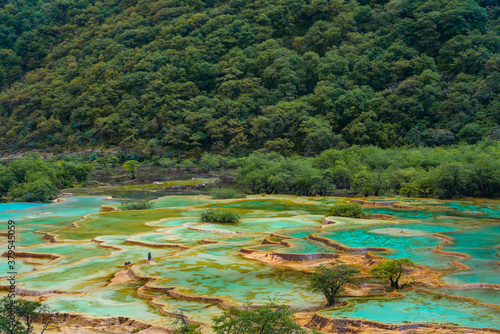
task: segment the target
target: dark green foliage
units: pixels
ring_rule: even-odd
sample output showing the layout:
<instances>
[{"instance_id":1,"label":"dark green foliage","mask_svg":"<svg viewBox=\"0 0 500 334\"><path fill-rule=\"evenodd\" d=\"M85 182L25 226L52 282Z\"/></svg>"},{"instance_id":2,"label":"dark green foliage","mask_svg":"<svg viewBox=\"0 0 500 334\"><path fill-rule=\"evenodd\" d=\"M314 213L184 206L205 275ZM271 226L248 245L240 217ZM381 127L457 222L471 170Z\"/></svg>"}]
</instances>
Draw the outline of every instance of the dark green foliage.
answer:
<instances>
[{"instance_id":1,"label":"dark green foliage","mask_svg":"<svg viewBox=\"0 0 500 334\"><path fill-rule=\"evenodd\" d=\"M265 154L261 153L254 153L240 162L237 179L240 184L249 188L255 193L282 193L287 192L299 195L326 195L331 193L335 188L331 173L317 169L312 166L313 159L309 158L293 157L285 158L276 153Z\"/></svg>"},{"instance_id":2,"label":"dark green foliage","mask_svg":"<svg viewBox=\"0 0 500 334\"><path fill-rule=\"evenodd\" d=\"M50 313L49 309L41 303L36 301L24 300L14 298L10 299L7 295L0 300L0 333L19 334L29 334L34 333L34 324L37 323L42 329L39 333L43 334L49 325L53 321L52 317L43 317L43 313ZM14 318L10 317L14 314Z\"/></svg>"},{"instance_id":3,"label":"dark green foliage","mask_svg":"<svg viewBox=\"0 0 500 334\"><path fill-rule=\"evenodd\" d=\"M343 264L337 264L331 263L327 265L322 265L315 267L315 271L310 275L310 289L315 292L320 292L324 294L329 306L335 305L336 300L336 295L342 286L348 283L356 283L354 278L359 272L358 270Z\"/></svg>"},{"instance_id":4,"label":"dark green foliage","mask_svg":"<svg viewBox=\"0 0 500 334\"><path fill-rule=\"evenodd\" d=\"M239 222L239 218L238 214L235 213L230 211L226 211L211 209L207 209L209 210L205 210L200 213L200 221L202 222L225 223L235 223Z\"/></svg>"},{"instance_id":5,"label":"dark green foliage","mask_svg":"<svg viewBox=\"0 0 500 334\"><path fill-rule=\"evenodd\" d=\"M374 147L364 147L354 146L343 150L329 149L314 157L284 157L276 153L256 153L238 160L237 181L254 193L289 193L301 195L327 195L360 194L364 196L397 195L403 196L449 198L463 196L500 197L500 143L488 140L472 145L462 145L445 148L382 149Z\"/></svg>"},{"instance_id":6,"label":"dark green foliage","mask_svg":"<svg viewBox=\"0 0 500 334\"><path fill-rule=\"evenodd\" d=\"M242 310L231 308L224 315L213 319L214 323L212 327L216 334L259 334L263 333L284 334L305 334L306 332L296 321L293 311L284 305L268 304L264 306L252 307Z\"/></svg>"},{"instance_id":7,"label":"dark green foliage","mask_svg":"<svg viewBox=\"0 0 500 334\"><path fill-rule=\"evenodd\" d=\"M214 156L243 155L261 149L289 156L295 153L310 156L327 149L359 145L375 145L379 147L434 146L476 142L482 138L494 136L493 129L500 124L498 1L451 0L377 1L295 1L267 0L245 1L96 1L84 0L52 1L25 1L3 0L0 6L0 149L67 149L120 147L124 154L119 161L148 159L166 152L188 153L197 157L209 151L213 156L202 158L201 170L208 171L224 167ZM375 184L365 192L377 192Z\"/></svg>"},{"instance_id":8,"label":"dark green foliage","mask_svg":"<svg viewBox=\"0 0 500 334\"><path fill-rule=\"evenodd\" d=\"M59 163L46 161L32 156L27 158L14 160L6 165L0 165L0 196L4 197L9 200L14 200L30 202L47 202L55 198L58 194L60 189L71 187L76 183L84 185L88 183L88 178L93 168L91 165L83 163L60 161Z\"/></svg>"},{"instance_id":9,"label":"dark green foliage","mask_svg":"<svg viewBox=\"0 0 500 334\"><path fill-rule=\"evenodd\" d=\"M217 189L213 189L210 193L210 197L211 196L216 199L224 199L241 198L245 198L246 196L244 193L237 189L233 188L215 188Z\"/></svg>"},{"instance_id":10,"label":"dark green foliage","mask_svg":"<svg viewBox=\"0 0 500 334\"><path fill-rule=\"evenodd\" d=\"M414 279L407 272L407 267L414 267L415 265L412 261L406 258L401 259L384 260L382 263L372 268L371 268L370 272L385 280L389 280L392 288L400 289L400 280L403 278L407 278Z\"/></svg>"},{"instance_id":11,"label":"dark green foliage","mask_svg":"<svg viewBox=\"0 0 500 334\"><path fill-rule=\"evenodd\" d=\"M357 203L353 203L351 204L341 204L333 205L329 210L327 214L327 216L349 217L354 218L367 218L367 214L364 211L361 205Z\"/></svg>"},{"instance_id":12,"label":"dark green foliage","mask_svg":"<svg viewBox=\"0 0 500 334\"><path fill-rule=\"evenodd\" d=\"M119 209L122 210L147 210L152 208L153 206L153 202L145 200L141 200L143 201L135 201L131 202L127 201L121 201L120 204Z\"/></svg>"}]
</instances>

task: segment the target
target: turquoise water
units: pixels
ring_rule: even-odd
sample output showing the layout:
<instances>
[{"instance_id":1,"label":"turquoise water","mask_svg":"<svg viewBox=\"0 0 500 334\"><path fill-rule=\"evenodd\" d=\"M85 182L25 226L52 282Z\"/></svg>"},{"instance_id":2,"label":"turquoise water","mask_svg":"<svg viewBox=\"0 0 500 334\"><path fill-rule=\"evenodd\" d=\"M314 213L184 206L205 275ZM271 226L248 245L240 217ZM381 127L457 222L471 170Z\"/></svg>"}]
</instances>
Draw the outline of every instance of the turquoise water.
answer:
<instances>
[{"instance_id":1,"label":"turquoise water","mask_svg":"<svg viewBox=\"0 0 500 334\"><path fill-rule=\"evenodd\" d=\"M150 304L148 299L139 297L136 292L138 288L143 285L138 282L128 282L112 287L105 287L99 290L93 291L86 295L76 297L72 295L60 295L52 298L45 304L55 311L64 312L70 310L73 312L100 317L129 317L158 325L169 325L173 322L174 318L160 313L158 308Z\"/></svg>"},{"instance_id":2,"label":"turquoise water","mask_svg":"<svg viewBox=\"0 0 500 334\"><path fill-rule=\"evenodd\" d=\"M319 233L318 236L333 240L341 244L351 247L379 247L388 248L392 251L381 255L393 258L409 258L418 264L424 265L437 268L450 268L449 262L453 261L440 256L433 253L434 247L443 241L429 234L425 236L398 236L370 233L371 229L356 229L331 231ZM377 227L377 230L385 228L383 227ZM403 226L408 230L410 226ZM415 229L415 231L424 231L420 230Z\"/></svg>"},{"instance_id":3,"label":"turquoise water","mask_svg":"<svg viewBox=\"0 0 500 334\"><path fill-rule=\"evenodd\" d=\"M306 284L297 286L297 282L306 282L309 274L267 266L259 262L245 259L240 256L237 249L219 245L206 245L203 252L193 250L182 252L182 256L165 257L157 260L155 265L145 265L137 266L141 274L158 277L162 280L153 284L159 286L178 286L181 292L191 295L198 295L223 298L236 305L243 305L248 302L261 303L269 302L271 298L275 298L294 307L301 308L316 306L323 301L323 296L313 294L308 290Z\"/></svg>"},{"instance_id":4,"label":"turquoise water","mask_svg":"<svg viewBox=\"0 0 500 334\"><path fill-rule=\"evenodd\" d=\"M366 299L350 300L350 305L336 309L332 309L319 312L323 315L334 318L359 318L392 324L414 323L420 323L424 322L429 323L461 326L468 327L477 327L500 328L500 311L495 308L478 305L464 300L439 296L412 291L404 291L405 296L401 298L387 299Z\"/></svg>"},{"instance_id":5,"label":"turquoise water","mask_svg":"<svg viewBox=\"0 0 500 334\"><path fill-rule=\"evenodd\" d=\"M253 210L276 211L282 211L299 213L320 214L324 214L326 210L324 206L318 205L313 205L301 204L290 201L275 199L262 199L260 200L250 200L240 201L236 203L224 204L212 204L211 207L224 208L231 208L245 210Z\"/></svg>"},{"instance_id":6,"label":"turquoise water","mask_svg":"<svg viewBox=\"0 0 500 334\"><path fill-rule=\"evenodd\" d=\"M32 271L35 266L35 265L27 263L24 261L20 259L16 259L15 264L14 272L18 274L24 273ZM8 259L3 257L1 258L0 259L0 278L9 276L8 272L12 272L12 271L8 263Z\"/></svg>"},{"instance_id":7,"label":"turquoise water","mask_svg":"<svg viewBox=\"0 0 500 334\"><path fill-rule=\"evenodd\" d=\"M43 206L48 204L50 203L36 203L20 202L16 202L14 203L0 203L0 212L15 210L21 210L28 209L34 207L38 207ZM1 214L0 217L2 217Z\"/></svg>"},{"instance_id":8,"label":"turquoise water","mask_svg":"<svg viewBox=\"0 0 500 334\"><path fill-rule=\"evenodd\" d=\"M155 201L156 210L97 214L78 221L78 228L68 228L70 224L87 214L98 212L102 204L113 203L103 197L73 197L62 203L19 207L0 213L18 220L18 250L61 255L58 261L37 260L39 271L31 272L33 266L19 260L19 281L25 288L66 290L85 294L77 296L58 296L50 298L48 302L53 308L97 316L129 316L136 319L164 325L159 308L150 304L148 299L138 297L136 291L145 282L130 282L111 287L106 287L115 273L124 268L124 261L131 261L133 268L141 274L157 277L151 284L159 286L175 286L184 294L199 296L220 297L235 305L269 302L271 298L299 310L317 307L325 301L323 295L312 293L307 287L309 273L271 266L261 262L244 258L239 251L243 248L284 253L303 254L338 251L307 238L312 232L351 247L386 247L393 251L381 255L394 258L407 257L420 264L443 271L442 282L450 284L478 282L499 283L498 248L500 241L500 226L498 222L499 208L497 204L427 200L403 202L422 206L423 210L406 210L375 208L367 211L393 214L399 218L388 220L335 218L336 224L323 226L321 222L326 204L346 201L338 198L319 199L290 196L273 196L263 199L215 200L197 196L167 196ZM490 308L434 295L410 291L404 299L360 299L341 311L343 316L366 318L383 322L401 323L406 320L424 322L441 321L463 325L496 326ZM212 316L221 315L221 308L204 302L178 300L164 295L159 300L170 312L181 306L192 319L209 322ZM211 206L238 211L242 218L239 224L206 224L198 221L199 212ZM457 290L435 288L439 292L468 296L483 302L499 304L497 290L479 289ZM442 246L443 250L470 254L468 259L436 255L432 250L444 241L432 235L438 232L454 237L454 243ZM128 238L139 241L188 245L191 249L155 248L125 243ZM292 247L259 244L273 233L293 239L285 239ZM37 231L45 231L59 235L60 243L47 243ZM464 271L450 265L455 259L472 268ZM120 247L121 251L100 247L92 238L104 241L105 245ZM202 244L200 239L217 240L218 244ZM152 264L145 261L149 251L153 257ZM456 316L451 315L451 305L458 309ZM6 266L1 262L0 272L5 272ZM399 310L389 314L388 310Z\"/></svg>"}]
</instances>

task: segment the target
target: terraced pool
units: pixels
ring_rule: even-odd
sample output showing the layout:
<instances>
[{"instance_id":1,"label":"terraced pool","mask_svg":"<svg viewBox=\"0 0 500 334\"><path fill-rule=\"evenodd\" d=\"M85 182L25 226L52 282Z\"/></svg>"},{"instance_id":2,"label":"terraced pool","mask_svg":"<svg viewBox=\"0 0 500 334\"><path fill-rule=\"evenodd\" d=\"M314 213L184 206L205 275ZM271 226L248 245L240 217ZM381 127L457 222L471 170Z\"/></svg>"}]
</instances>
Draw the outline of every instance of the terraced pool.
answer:
<instances>
[{"instance_id":1,"label":"terraced pool","mask_svg":"<svg viewBox=\"0 0 500 334\"><path fill-rule=\"evenodd\" d=\"M377 254L392 258L408 257L418 264L430 268L439 278L432 283L427 282L422 286L427 291L407 290L402 298L362 297L343 296L350 306L321 311L321 316L333 318L358 318L392 324L408 322L450 324L458 326L500 328L500 303L497 297L500 293L499 247L500 243L500 204L494 201L467 202L424 200L401 201L413 207L406 209L379 207L366 208L371 213L390 214L393 219L356 219L331 217L333 224L321 225L326 206L347 200L343 198L308 198L292 196L255 196L234 200L214 200L206 196L168 196L157 199L152 210L99 212L101 206L116 203L105 197L72 197L63 202L44 205L21 204L0 206L0 220L15 219L18 227L18 251L35 254L17 262L19 288L28 293L48 294L46 303L53 309L100 317L124 316L162 326L169 326L174 319L169 313L181 307L189 318L208 323L229 305L242 306L249 302L262 303L272 300L289 305L296 311L312 311L322 309L324 297L308 290L308 277L312 267L319 262L296 262L316 254L349 255L364 259L366 252L355 253L337 249L310 237L314 235L349 248L366 247L380 247L388 249ZM198 222L199 212L207 208L235 209L242 218L240 223L233 225L208 224ZM117 273L124 271L124 262L132 262L125 270L132 270L123 282L110 284ZM442 251L466 254L463 258L435 253L438 245ZM464 290L462 285L469 283L491 283ZM5 258L0 265L1 276L6 276L7 268ZM454 260L468 266L467 270L458 268ZM149 252L154 262L145 262ZM49 295L54 290L60 291L60 295ZM365 282L375 282L375 278L367 278ZM451 242L446 243L442 236L450 238ZM143 288L149 296L139 294ZM202 330L210 334L209 326ZM46 258L35 258L44 253Z\"/></svg>"}]
</instances>

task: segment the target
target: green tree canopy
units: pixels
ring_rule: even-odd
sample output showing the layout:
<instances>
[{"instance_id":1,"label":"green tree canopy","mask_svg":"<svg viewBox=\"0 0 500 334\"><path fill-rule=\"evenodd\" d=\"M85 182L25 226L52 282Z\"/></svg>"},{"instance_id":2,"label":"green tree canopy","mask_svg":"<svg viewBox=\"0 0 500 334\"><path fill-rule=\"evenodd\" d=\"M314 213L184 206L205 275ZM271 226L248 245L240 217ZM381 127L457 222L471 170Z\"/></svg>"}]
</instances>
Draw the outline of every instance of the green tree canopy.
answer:
<instances>
[{"instance_id":1,"label":"green tree canopy","mask_svg":"<svg viewBox=\"0 0 500 334\"><path fill-rule=\"evenodd\" d=\"M271 303L264 306L250 307L243 310L232 308L222 316L214 318L214 324L212 328L216 334L259 334L263 333L286 334L305 334L306 332L296 321L293 312L287 306L274 304Z\"/></svg>"},{"instance_id":2,"label":"green tree canopy","mask_svg":"<svg viewBox=\"0 0 500 334\"><path fill-rule=\"evenodd\" d=\"M400 280L404 278L411 278L407 271L407 267L416 265L412 261L406 258L401 259L385 260L376 266L371 269L371 273L372 273L385 280L389 280L392 288L399 289L401 288Z\"/></svg>"},{"instance_id":3,"label":"green tree canopy","mask_svg":"<svg viewBox=\"0 0 500 334\"><path fill-rule=\"evenodd\" d=\"M356 283L355 276L360 271L343 264L334 264L332 263L327 265L321 265L316 267L314 272L310 278L310 289L315 292L319 292L323 293L327 300L329 306L335 305L336 300L336 296L342 286L348 283Z\"/></svg>"}]
</instances>

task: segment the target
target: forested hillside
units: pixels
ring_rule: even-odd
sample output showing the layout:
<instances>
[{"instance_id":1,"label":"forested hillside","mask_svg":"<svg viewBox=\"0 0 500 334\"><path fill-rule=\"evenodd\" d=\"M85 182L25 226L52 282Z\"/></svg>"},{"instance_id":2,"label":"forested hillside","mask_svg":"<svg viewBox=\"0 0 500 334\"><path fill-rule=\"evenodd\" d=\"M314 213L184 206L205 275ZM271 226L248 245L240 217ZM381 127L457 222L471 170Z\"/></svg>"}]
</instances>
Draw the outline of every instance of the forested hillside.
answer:
<instances>
[{"instance_id":1,"label":"forested hillside","mask_svg":"<svg viewBox=\"0 0 500 334\"><path fill-rule=\"evenodd\" d=\"M384 148L411 145L437 146L463 142L471 144L485 137L500 139L500 66L499 5L497 0L230 0L159 0L0 0L0 145L2 150L91 147L109 147L115 145L144 157L168 150L198 154L203 151L244 153L263 148L285 154L289 152L311 155L326 149L369 144Z\"/></svg>"}]
</instances>

